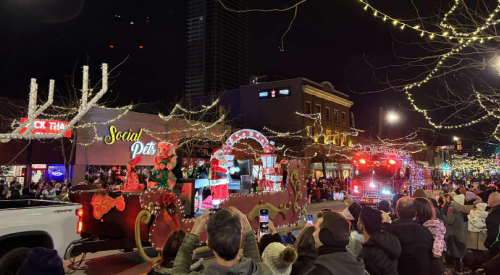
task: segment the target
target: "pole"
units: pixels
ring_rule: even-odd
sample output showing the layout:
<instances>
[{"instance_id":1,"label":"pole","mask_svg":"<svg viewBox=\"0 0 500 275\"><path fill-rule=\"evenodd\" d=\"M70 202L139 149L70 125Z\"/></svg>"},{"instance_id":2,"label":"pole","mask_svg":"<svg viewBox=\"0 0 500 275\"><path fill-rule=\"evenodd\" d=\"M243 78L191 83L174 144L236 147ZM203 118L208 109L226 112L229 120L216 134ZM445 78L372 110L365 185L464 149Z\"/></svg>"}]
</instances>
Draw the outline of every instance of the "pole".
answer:
<instances>
[{"instance_id":1,"label":"pole","mask_svg":"<svg viewBox=\"0 0 500 275\"><path fill-rule=\"evenodd\" d=\"M383 119L382 118L383 112L383 108L381 105L379 112L379 125L378 134L379 138L383 139L382 138L382 123Z\"/></svg>"}]
</instances>

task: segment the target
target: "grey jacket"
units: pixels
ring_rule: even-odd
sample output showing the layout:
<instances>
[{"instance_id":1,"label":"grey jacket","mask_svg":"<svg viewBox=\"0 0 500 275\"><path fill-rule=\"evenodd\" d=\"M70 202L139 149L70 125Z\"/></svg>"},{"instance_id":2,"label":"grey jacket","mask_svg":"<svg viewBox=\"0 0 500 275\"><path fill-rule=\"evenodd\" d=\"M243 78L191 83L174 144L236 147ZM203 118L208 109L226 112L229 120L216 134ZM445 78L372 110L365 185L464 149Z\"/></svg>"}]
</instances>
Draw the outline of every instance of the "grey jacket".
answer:
<instances>
[{"instance_id":1,"label":"grey jacket","mask_svg":"<svg viewBox=\"0 0 500 275\"><path fill-rule=\"evenodd\" d=\"M462 213L452 207L450 209L444 210L442 217L443 221L447 224L447 230L445 236L447 240L449 236L453 235L457 237L458 241L462 243L466 243L467 238L468 226L467 222L464 221Z\"/></svg>"},{"instance_id":2,"label":"grey jacket","mask_svg":"<svg viewBox=\"0 0 500 275\"><path fill-rule=\"evenodd\" d=\"M237 275L270 275L272 274L268 266L260 261L260 257L255 239L255 234L253 230L244 233L243 246L243 257L238 264L229 267L225 267L215 263L211 265L201 272L189 272L193 252L199 241L198 236L190 233L185 237L177 254L171 274L176 275L197 275L201 274L208 275L222 275L226 274Z\"/></svg>"}]
</instances>

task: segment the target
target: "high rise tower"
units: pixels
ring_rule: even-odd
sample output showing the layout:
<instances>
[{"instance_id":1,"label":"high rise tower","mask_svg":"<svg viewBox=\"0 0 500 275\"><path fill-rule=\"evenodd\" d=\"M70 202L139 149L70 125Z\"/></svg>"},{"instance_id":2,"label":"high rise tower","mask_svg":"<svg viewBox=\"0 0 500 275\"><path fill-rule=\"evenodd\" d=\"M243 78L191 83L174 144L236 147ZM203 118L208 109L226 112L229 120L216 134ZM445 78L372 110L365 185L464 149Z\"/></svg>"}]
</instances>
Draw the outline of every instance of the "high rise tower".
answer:
<instances>
[{"instance_id":1,"label":"high rise tower","mask_svg":"<svg viewBox=\"0 0 500 275\"><path fill-rule=\"evenodd\" d=\"M226 10L217 0L190 0L188 7L188 52L185 92L193 96L209 95L224 90L236 89L241 85L248 84L249 79L248 74L248 13L239 13ZM242 10L247 9L247 0L223 0L225 6L235 10Z\"/></svg>"}]
</instances>

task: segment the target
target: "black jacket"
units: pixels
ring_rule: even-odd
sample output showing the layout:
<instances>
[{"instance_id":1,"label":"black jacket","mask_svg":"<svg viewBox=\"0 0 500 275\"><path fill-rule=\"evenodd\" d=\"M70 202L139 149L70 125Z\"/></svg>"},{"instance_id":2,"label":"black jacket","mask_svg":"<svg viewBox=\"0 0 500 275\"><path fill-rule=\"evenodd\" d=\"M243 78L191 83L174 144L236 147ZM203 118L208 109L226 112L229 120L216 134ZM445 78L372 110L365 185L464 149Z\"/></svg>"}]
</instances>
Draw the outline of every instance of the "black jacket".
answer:
<instances>
[{"instance_id":1,"label":"black jacket","mask_svg":"<svg viewBox=\"0 0 500 275\"><path fill-rule=\"evenodd\" d=\"M362 260L353 256L348 252L335 252L337 253L332 253L321 255L315 260L314 267L304 274L306 275L365 275L364 264Z\"/></svg>"},{"instance_id":2,"label":"black jacket","mask_svg":"<svg viewBox=\"0 0 500 275\"><path fill-rule=\"evenodd\" d=\"M307 250L305 251L299 251L298 253L298 257L295 263L293 263L292 270L290 274L291 275L302 275L314 267L314 263L316 259L318 256L317 250Z\"/></svg>"},{"instance_id":3,"label":"black jacket","mask_svg":"<svg viewBox=\"0 0 500 275\"><path fill-rule=\"evenodd\" d=\"M487 236L484 242L485 247L489 250L490 257L494 257L496 255L500 253L500 225L500 205L498 205L493 207L491 211L488 215L485 221L487 230Z\"/></svg>"},{"instance_id":4,"label":"black jacket","mask_svg":"<svg viewBox=\"0 0 500 275\"><path fill-rule=\"evenodd\" d=\"M399 274L410 275L425 275L430 274L431 262L433 255L432 251L433 245L433 236L429 230L417 221L409 219L397 220L392 224L385 227L387 231L397 237L401 246L401 254L398 260L398 270Z\"/></svg>"},{"instance_id":5,"label":"black jacket","mask_svg":"<svg viewBox=\"0 0 500 275\"><path fill-rule=\"evenodd\" d=\"M401 251L400 243L397 237L384 231L381 231L371 236L369 240L363 244L363 247L358 257L364 260L365 266L365 270L371 275L398 275L397 264Z\"/></svg>"},{"instance_id":6,"label":"black jacket","mask_svg":"<svg viewBox=\"0 0 500 275\"><path fill-rule=\"evenodd\" d=\"M21 195L19 191L20 190L14 189L15 190L11 191L11 194L10 199L14 200L21 199Z\"/></svg>"}]
</instances>

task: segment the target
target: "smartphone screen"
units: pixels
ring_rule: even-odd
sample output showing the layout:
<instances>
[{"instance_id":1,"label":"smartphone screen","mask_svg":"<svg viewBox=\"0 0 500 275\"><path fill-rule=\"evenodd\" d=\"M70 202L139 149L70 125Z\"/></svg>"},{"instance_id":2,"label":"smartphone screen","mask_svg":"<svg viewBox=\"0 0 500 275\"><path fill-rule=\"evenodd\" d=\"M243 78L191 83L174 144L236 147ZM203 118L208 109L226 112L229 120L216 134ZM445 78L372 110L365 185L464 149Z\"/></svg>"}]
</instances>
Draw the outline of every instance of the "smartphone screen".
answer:
<instances>
[{"instance_id":1,"label":"smartphone screen","mask_svg":"<svg viewBox=\"0 0 500 275\"><path fill-rule=\"evenodd\" d=\"M308 215L307 218L307 222L308 224L313 225L313 215Z\"/></svg>"},{"instance_id":2,"label":"smartphone screen","mask_svg":"<svg viewBox=\"0 0 500 275\"><path fill-rule=\"evenodd\" d=\"M269 221L269 210L267 209L260 209L259 212L259 222L260 236L269 233L269 230L267 225Z\"/></svg>"},{"instance_id":3,"label":"smartphone screen","mask_svg":"<svg viewBox=\"0 0 500 275\"><path fill-rule=\"evenodd\" d=\"M343 201L344 199L344 193L342 192L337 192L333 193L333 200L338 201Z\"/></svg>"}]
</instances>

